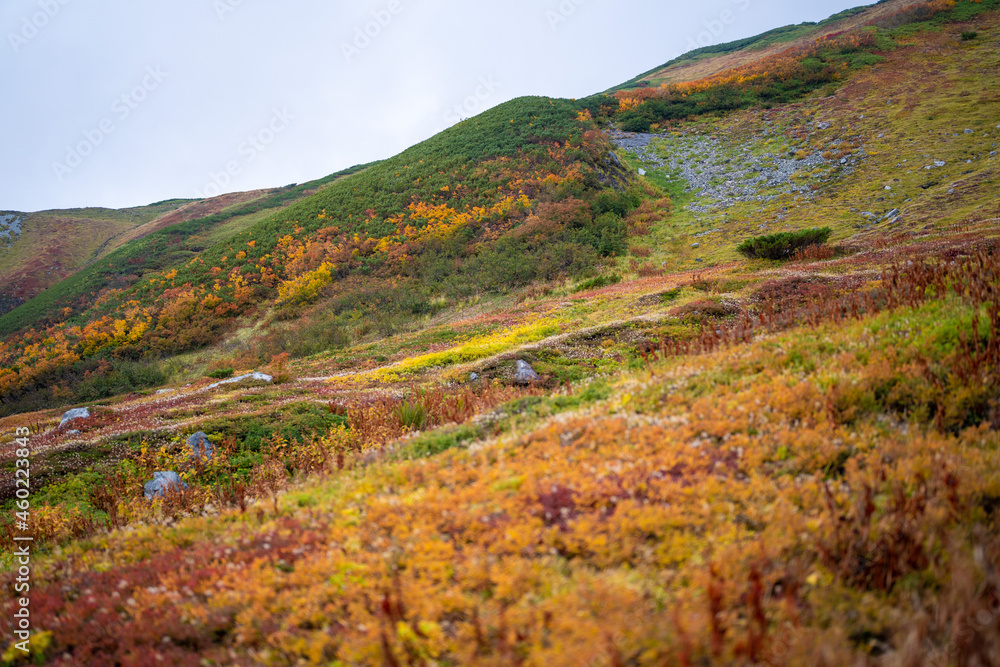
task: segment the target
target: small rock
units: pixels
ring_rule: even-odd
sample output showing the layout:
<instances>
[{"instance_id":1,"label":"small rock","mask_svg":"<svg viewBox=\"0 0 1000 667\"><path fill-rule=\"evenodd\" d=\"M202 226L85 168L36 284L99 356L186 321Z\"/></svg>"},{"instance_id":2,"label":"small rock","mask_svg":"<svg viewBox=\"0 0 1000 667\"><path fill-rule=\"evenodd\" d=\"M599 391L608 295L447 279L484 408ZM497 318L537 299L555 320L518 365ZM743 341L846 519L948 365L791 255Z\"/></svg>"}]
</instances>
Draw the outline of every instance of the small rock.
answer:
<instances>
[{"instance_id":1,"label":"small rock","mask_svg":"<svg viewBox=\"0 0 1000 667\"><path fill-rule=\"evenodd\" d=\"M203 432L198 432L187 438L187 445L193 451L189 458L194 459L199 459L203 457L210 460L214 455L214 447L207 435Z\"/></svg>"},{"instance_id":2,"label":"small rock","mask_svg":"<svg viewBox=\"0 0 1000 667\"><path fill-rule=\"evenodd\" d=\"M998 153L998 151L994 150L989 153L990 156L996 156Z\"/></svg>"},{"instance_id":3,"label":"small rock","mask_svg":"<svg viewBox=\"0 0 1000 667\"><path fill-rule=\"evenodd\" d=\"M88 419L91 415L88 408L71 409L64 414L60 423L60 428L71 421L78 419Z\"/></svg>"},{"instance_id":4,"label":"small rock","mask_svg":"<svg viewBox=\"0 0 1000 667\"><path fill-rule=\"evenodd\" d=\"M968 128L964 130L964 134L970 135L968 134L974 134L974 130Z\"/></svg>"},{"instance_id":5,"label":"small rock","mask_svg":"<svg viewBox=\"0 0 1000 667\"><path fill-rule=\"evenodd\" d=\"M147 499L152 499L160 496L164 496L170 489L174 488L183 489L188 487L182 481L177 473L172 471L165 472L154 472L154 479L144 484L144 494Z\"/></svg>"},{"instance_id":6,"label":"small rock","mask_svg":"<svg viewBox=\"0 0 1000 667\"><path fill-rule=\"evenodd\" d=\"M474 382L478 381L480 377L477 373L473 372L469 374L469 380L470 382Z\"/></svg>"},{"instance_id":7,"label":"small rock","mask_svg":"<svg viewBox=\"0 0 1000 667\"><path fill-rule=\"evenodd\" d=\"M80 435L81 431L74 429L66 431L66 435L71 436Z\"/></svg>"},{"instance_id":8,"label":"small rock","mask_svg":"<svg viewBox=\"0 0 1000 667\"><path fill-rule=\"evenodd\" d=\"M640 168L639 170L638 168L638 175L640 176L644 176L648 173L644 169Z\"/></svg>"},{"instance_id":9,"label":"small rock","mask_svg":"<svg viewBox=\"0 0 1000 667\"><path fill-rule=\"evenodd\" d=\"M937 167L944 167L946 164L946 162L941 160L935 160L934 162L934 166Z\"/></svg>"},{"instance_id":10,"label":"small rock","mask_svg":"<svg viewBox=\"0 0 1000 667\"><path fill-rule=\"evenodd\" d=\"M895 208L883 215L883 220L890 219L898 217L901 213L898 208Z\"/></svg>"},{"instance_id":11,"label":"small rock","mask_svg":"<svg viewBox=\"0 0 1000 667\"><path fill-rule=\"evenodd\" d=\"M883 188L887 191L888 191L892 189L892 187L888 185Z\"/></svg>"},{"instance_id":12,"label":"small rock","mask_svg":"<svg viewBox=\"0 0 1000 667\"><path fill-rule=\"evenodd\" d=\"M832 127L832 123L826 122L820 122L817 124L817 128L821 130L825 130L830 128Z\"/></svg>"},{"instance_id":13,"label":"small rock","mask_svg":"<svg viewBox=\"0 0 1000 667\"><path fill-rule=\"evenodd\" d=\"M540 378L531 366L526 362L522 360L517 360L516 365L516 370L514 378L514 383L526 385L538 381Z\"/></svg>"},{"instance_id":14,"label":"small rock","mask_svg":"<svg viewBox=\"0 0 1000 667\"><path fill-rule=\"evenodd\" d=\"M955 188L949 188L948 193L949 194L953 194L956 192Z\"/></svg>"},{"instance_id":15,"label":"small rock","mask_svg":"<svg viewBox=\"0 0 1000 667\"><path fill-rule=\"evenodd\" d=\"M876 218L875 214L869 211L861 212L861 216L869 219L873 219Z\"/></svg>"},{"instance_id":16,"label":"small rock","mask_svg":"<svg viewBox=\"0 0 1000 667\"><path fill-rule=\"evenodd\" d=\"M697 242L690 245L691 248L696 248L700 247L700 243Z\"/></svg>"},{"instance_id":17,"label":"small rock","mask_svg":"<svg viewBox=\"0 0 1000 667\"><path fill-rule=\"evenodd\" d=\"M882 133L878 135L878 138L881 139L885 137L884 133Z\"/></svg>"}]
</instances>

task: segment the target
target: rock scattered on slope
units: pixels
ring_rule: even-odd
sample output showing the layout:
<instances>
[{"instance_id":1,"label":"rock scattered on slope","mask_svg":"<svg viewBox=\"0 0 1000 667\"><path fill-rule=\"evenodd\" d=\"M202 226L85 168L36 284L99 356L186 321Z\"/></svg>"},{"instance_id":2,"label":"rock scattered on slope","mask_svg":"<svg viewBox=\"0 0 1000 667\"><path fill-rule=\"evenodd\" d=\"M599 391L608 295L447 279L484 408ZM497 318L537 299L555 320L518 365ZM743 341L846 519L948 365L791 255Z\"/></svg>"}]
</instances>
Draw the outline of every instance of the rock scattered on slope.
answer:
<instances>
[{"instance_id":1,"label":"rock scattered on slope","mask_svg":"<svg viewBox=\"0 0 1000 667\"><path fill-rule=\"evenodd\" d=\"M525 385L538 381L540 377L528 363L522 360L517 360L516 365L516 371L514 377L514 383Z\"/></svg>"},{"instance_id":2,"label":"rock scattered on slope","mask_svg":"<svg viewBox=\"0 0 1000 667\"><path fill-rule=\"evenodd\" d=\"M165 496L168 491L172 489L186 489L187 485L183 483L178 474L172 471L154 472L154 479L144 484L144 495L148 499Z\"/></svg>"},{"instance_id":3,"label":"rock scattered on slope","mask_svg":"<svg viewBox=\"0 0 1000 667\"><path fill-rule=\"evenodd\" d=\"M85 419L90 418L91 415L88 408L80 408L67 411L62 417L60 424L60 428L69 422L78 419Z\"/></svg>"},{"instance_id":4,"label":"rock scattered on slope","mask_svg":"<svg viewBox=\"0 0 1000 667\"><path fill-rule=\"evenodd\" d=\"M793 178L801 172L831 165L821 152L814 152L800 159L768 152L755 151L753 146L747 145L732 147L713 136L612 132L612 139L621 148L635 155L646 164L656 168L666 168L683 178L688 184L688 191L695 192L702 201L686 205L688 209L697 213L705 213L728 208L742 202L765 202L775 200L783 193L793 193L809 197L814 195L809 183L796 182ZM842 159L840 163L848 170L865 157L862 150ZM662 142L659 155L651 144L654 138Z\"/></svg>"},{"instance_id":5,"label":"rock scattered on slope","mask_svg":"<svg viewBox=\"0 0 1000 667\"><path fill-rule=\"evenodd\" d=\"M190 436L187 440L187 445L193 451L189 458L196 459L201 459L210 460L214 455L214 447L207 435L200 431Z\"/></svg>"}]
</instances>

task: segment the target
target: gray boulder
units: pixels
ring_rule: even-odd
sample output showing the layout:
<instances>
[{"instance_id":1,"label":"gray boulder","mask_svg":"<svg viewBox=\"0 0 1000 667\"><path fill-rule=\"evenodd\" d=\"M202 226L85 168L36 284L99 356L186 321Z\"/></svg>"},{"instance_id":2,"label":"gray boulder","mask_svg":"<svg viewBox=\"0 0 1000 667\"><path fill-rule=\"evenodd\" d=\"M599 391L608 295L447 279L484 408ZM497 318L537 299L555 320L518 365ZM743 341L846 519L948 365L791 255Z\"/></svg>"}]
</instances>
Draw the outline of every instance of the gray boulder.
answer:
<instances>
[{"instance_id":1,"label":"gray boulder","mask_svg":"<svg viewBox=\"0 0 1000 667\"><path fill-rule=\"evenodd\" d=\"M514 378L514 383L526 385L540 380L540 377L528 363L522 360L517 360L516 365L516 370Z\"/></svg>"},{"instance_id":2,"label":"gray boulder","mask_svg":"<svg viewBox=\"0 0 1000 667\"><path fill-rule=\"evenodd\" d=\"M183 483L178 474L172 471L165 472L154 472L154 479L144 484L144 494L146 499L152 499L166 495L168 490L175 489L181 490L187 488L187 484Z\"/></svg>"},{"instance_id":3,"label":"gray boulder","mask_svg":"<svg viewBox=\"0 0 1000 667\"><path fill-rule=\"evenodd\" d=\"M60 423L60 428L69 422L78 419L88 419L91 415L88 408L71 409L64 414Z\"/></svg>"},{"instance_id":4,"label":"gray boulder","mask_svg":"<svg viewBox=\"0 0 1000 667\"><path fill-rule=\"evenodd\" d=\"M201 458L209 461L214 455L214 447L207 435L203 432L198 432L187 438L187 445L192 451L190 458L194 459Z\"/></svg>"},{"instance_id":5,"label":"gray boulder","mask_svg":"<svg viewBox=\"0 0 1000 667\"><path fill-rule=\"evenodd\" d=\"M469 380L470 382L474 382L478 381L480 376L477 373L474 372L470 373Z\"/></svg>"}]
</instances>

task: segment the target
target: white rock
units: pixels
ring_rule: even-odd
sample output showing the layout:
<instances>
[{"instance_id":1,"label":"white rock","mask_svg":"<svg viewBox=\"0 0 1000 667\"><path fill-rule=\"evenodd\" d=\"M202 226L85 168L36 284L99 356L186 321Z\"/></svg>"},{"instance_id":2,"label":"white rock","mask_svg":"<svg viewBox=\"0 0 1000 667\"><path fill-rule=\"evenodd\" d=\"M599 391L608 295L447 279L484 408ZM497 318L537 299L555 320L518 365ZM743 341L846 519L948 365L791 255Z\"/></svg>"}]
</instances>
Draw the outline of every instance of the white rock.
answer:
<instances>
[{"instance_id":1,"label":"white rock","mask_svg":"<svg viewBox=\"0 0 1000 667\"><path fill-rule=\"evenodd\" d=\"M60 427L63 426L69 422L78 419L88 419L91 415L88 408L71 409L64 414L60 423Z\"/></svg>"}]
</instances>

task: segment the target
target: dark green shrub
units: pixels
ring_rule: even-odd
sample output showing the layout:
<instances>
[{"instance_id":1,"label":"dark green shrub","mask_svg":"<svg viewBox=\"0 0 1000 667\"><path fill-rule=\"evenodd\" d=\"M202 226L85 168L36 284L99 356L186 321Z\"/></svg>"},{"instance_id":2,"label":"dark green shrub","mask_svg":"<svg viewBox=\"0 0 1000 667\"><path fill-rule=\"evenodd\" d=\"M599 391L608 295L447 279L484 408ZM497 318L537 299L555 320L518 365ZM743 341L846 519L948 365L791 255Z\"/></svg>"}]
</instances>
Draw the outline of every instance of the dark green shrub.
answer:
<instances>
[{"instance_id":1,"label":"dark green shrub","mask_svg":"<svg viewBox=\"0 0 1000 667\"><path fill-rule=\"evenodd\" d=\"M633 113L629 113L622 116L621 121L621 130L628 132L638 132L642 133L649 132L652 124L650 119L641 115Z\"/></svg>"},{"instance_id":2,"label":"dark green shrub","mask_svg":"<svg viewBox=\"0 0 1000 667\"><path fill-rule=\"evenodd\" d=\"M961 34L962 41L969 41L974 39L978 37L978 33L975 31L963 31Z\"/></svg>"},{"instance_id":3,"label":"dark green shrub","mask_svg":"<svg viewBox=\"0 0 1000 667\"><path fill-rule=\"evenodd\" d=\"M788 258L797 250L813 245L825 243L833 231L828 227L823 228L815 228L793 232L784 232L751 238L737 246L737 251L749 258L759 258L779 260Z\"/></svg>"},{"instance_id":4,"label":"dark green shrub","mask_svg":"<svg viewBox=\"0 0 1000 667\"><path fill-rule=\"evenodd\" d=\"M621 282L622 278L619 274L612 274L608 275L602 275L583 282L573 288L573 292L579 292L606 287Z\"/></svg>"},{"instance_id":5,"label":"dark green shrub","mask_svg":"<svg viewBox=\"0 0 1000 667\"><path fill-rule=\"evenodd\" d=\"M230 368L224 368L218 369L207 374L207 377L215 379L226 379L231 377L234 373L234 368L228 367Z\"/></svg>"}]
</instances>

